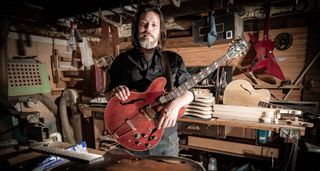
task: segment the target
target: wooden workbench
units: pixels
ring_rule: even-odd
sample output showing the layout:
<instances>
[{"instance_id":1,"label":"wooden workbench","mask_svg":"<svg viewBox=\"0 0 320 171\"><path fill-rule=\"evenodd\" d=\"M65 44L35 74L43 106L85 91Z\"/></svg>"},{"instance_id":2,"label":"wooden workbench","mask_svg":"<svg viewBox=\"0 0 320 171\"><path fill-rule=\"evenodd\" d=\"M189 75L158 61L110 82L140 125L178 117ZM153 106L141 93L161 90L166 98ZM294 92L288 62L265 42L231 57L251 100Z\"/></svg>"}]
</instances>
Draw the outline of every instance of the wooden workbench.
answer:
<instances>
[{"instance_id":1,"label":"wooden workbench","mask_svg":"<svg viewBox=\"0 0 320 171\"><path fill-rule=\"evenodd\" d=\"M177 121L186 125L200 124L204 124L210 126L214 125L253 129L260 130L269 130L280 134L280 137L287 139L289 139L292 144L293 148L293 152L291 166L291 170L295 170L296 164L297 153L298 145L298 141L300 138L300 136L304 136L306 127L312 127L314 124L301 122L298 124L294 124L280 119L278 124L270 123L262 123L251 121L246 121L234 119L227 119L213 118L208 120L204 119L182 117ZM279 158L279 149L262 145L256 145L234 142L226 141L220 138L219 139L197 136L193 131L192 135L187 135L187 144L181 145L182 147L212 152L243 157L250 156L256 156L264 158L271 158L275 159Z\"/></svg>"}]
</instances>

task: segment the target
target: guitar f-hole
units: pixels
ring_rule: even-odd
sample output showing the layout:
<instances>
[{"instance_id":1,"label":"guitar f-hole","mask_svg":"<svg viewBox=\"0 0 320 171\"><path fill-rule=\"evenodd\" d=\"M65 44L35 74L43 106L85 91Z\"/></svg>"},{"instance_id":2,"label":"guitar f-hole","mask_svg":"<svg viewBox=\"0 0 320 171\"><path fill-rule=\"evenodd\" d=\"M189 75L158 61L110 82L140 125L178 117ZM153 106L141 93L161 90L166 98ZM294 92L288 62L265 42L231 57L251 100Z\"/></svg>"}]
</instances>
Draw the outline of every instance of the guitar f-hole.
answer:
<instances>
[{"instance_id":1,"label":"guitar f-hole","mask_svg":"<svg viewBox=\"0 0 320 171\"><path fill-rule=\"evenodd\" d=\"M249 92L249 93L251 96L251 92L247 89L244 87L243 86L241 83L240 87L244 89L245 91Z\"/></svg>"}]
</instances>

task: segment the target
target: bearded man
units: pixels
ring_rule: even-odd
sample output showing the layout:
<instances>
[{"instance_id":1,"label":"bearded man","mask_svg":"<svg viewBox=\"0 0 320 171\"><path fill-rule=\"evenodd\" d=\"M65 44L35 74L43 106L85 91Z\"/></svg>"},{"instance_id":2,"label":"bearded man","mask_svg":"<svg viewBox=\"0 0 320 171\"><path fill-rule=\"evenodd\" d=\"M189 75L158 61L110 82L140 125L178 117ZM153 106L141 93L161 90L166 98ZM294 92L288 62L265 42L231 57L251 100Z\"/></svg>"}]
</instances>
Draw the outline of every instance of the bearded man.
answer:
<instances>
[{"instance_id":1,"label":"bearded man","mask_svg":"<svg viewBox=\"0 0 320 171\"><path fill-rule=\"evenodd\" d=\"M168 64L170 68L171 79L166 84L172 84L172 86L166 86L168 91L184 83L190 76L182 59L177 53L167 51L163 51L166 41L167 36L165 28L165 21L161 12L159 9L151 8L144 8L139 10L136 14L132 24L132 42L133 48L122 53L116 57L108 73L110 76L110 83L107 90L109 91L112 97L114 96L122 101L124 101L130 97L130 91L145 92L153 80L159 77L165 77L166 72L163 65L165 65L162 58L167 58ZM145 151L140 151L132 152L137 155L155 155L178 156L179 150L179 140L177 132L177 121L179 110L194 100L194 94L190 91L186 91L184 94L165 105L159 116L157 123L157 128L164 128L164 132L161 140L155 147Z\"/></svg>"}]
</instances>

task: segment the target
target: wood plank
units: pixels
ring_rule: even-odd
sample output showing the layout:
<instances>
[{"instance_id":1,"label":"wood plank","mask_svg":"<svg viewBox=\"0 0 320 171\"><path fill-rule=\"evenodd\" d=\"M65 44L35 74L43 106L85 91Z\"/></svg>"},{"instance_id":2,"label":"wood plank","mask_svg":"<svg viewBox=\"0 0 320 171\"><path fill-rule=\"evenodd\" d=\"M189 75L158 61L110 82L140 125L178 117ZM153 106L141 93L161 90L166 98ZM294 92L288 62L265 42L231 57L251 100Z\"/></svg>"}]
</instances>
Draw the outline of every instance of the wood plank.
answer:
<instances>
[{"instance_id":1,"label":"wood plank","mask_svg":"<svg viewBox=\"0 0 320 171\"><path fill-rule=\"evenodd\" d=\"M188 145L191 146L197 147L214 150L217 152L228 153L246 156L256 156L272 158L272 157L278 159L279 157L279 149L275 148L261 146L246 144L233 142L218 140L205 138L190 136L188 136Z\"/></svg>"}]
</instances>

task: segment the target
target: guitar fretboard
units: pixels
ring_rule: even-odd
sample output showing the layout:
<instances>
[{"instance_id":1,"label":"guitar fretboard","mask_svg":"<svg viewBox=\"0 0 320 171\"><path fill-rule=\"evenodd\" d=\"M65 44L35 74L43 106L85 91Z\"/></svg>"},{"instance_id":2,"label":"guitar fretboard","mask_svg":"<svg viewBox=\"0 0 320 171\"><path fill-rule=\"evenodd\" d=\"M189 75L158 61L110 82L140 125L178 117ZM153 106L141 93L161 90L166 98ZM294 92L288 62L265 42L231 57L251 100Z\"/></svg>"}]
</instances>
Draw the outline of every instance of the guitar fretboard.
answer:
<instances>
[{"instance_id":1,"label":"guitar fretboard","mask_svg":"<svg viewBox=\"0 0 320 171\"><path fill-rule=\"evenodd\" d=\"M188 80L174 90L159 99L159 101L163 104L173 100L185 93L187 91L194 87L196 85L210 74L215 71L218 67L222 65L226 62L228 58L226 54L205 68L203 69L198 73L193 76Z\"/></svg>"},{"instance_id":2,"label":"guitar fretboard","mask_svg":"<svg viewBox=\"0 0 320 171\"><path fill-rule=\"evenodd\" d=\"M248 43L245 40L241 39L237 39L233 45L229 48L228 52L215 61L205 68L203 69L198 73L193 76L188 80L174 90L167 94L159 98L159 101L156 103L164 104L173 100L180 96L192 88L201 81L223 64L227 62L230 59L235 58L239 56L243 56L247 51L249 47Z\"/></svg>"},{"instance_id":3,"label":"guitar fretboard","mask_svg":"<svg viewBox=\"0 0 320 171\"><path fill-rule=\"evenodd\" d=\"M90 163L91 163L102 160L104 159L103 155L96 154L90 153L77 152L69 150L57 148L45 146L39 146L31 148L33 149L33 150L50 154L65 158L72 160L77 160L84 161Z\"/></svg>"}]
</instances>

